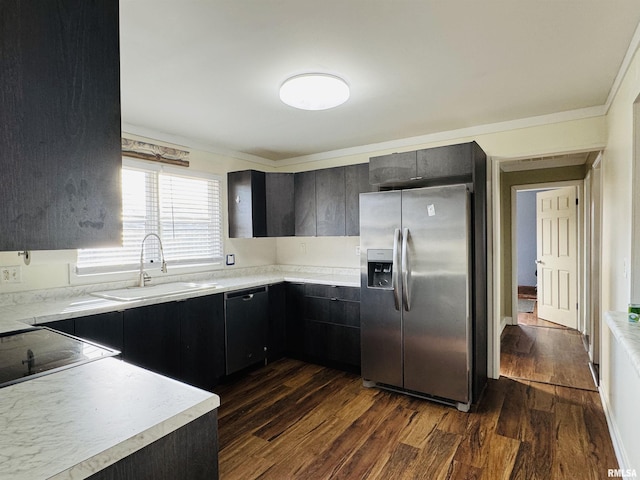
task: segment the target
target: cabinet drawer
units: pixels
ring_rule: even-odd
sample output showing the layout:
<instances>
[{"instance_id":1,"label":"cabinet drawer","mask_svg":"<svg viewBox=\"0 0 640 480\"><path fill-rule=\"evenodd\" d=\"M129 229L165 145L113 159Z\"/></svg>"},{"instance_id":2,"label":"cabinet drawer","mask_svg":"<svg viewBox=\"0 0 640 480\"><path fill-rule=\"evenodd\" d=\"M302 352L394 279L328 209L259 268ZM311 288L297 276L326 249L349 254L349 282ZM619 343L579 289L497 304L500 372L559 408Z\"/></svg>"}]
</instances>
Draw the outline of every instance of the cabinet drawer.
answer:
<instances>
[{"instance_id":1,"label":"cabinet drawer","mask_svg":"<svg viewBox=\"0 0 640 480\"><path fill-rule=\"evenodd\" d=\"M345 364L360 367L360 329L316 322L312 321L307 321L305 325L305 351L312 358L331 363Z\"/></svg>"},{"instance_id":2,"label":"cabinet drawer","mask_svg":"<svg viewBox=\"0 0 640 480\"><path fill-rule=\"evenodd\" d=\"M342 300L359 301L360 299L360 289L356 287L337 286L316 284L305 284L305 296L313 296L327 298L334 298Z\"/></svg>"},{"instance_id":3,"label":"cabinet drawer","mask_svg":"<svg viewBox=\"0 0 640 480\"><path fill-rule=\"evenodd\" d=\"M319 322L356 327L360 327L360 303L357 302L309 296L305 298L304 316L306 320L311 320Z\"/></svg>"}]
</instances>

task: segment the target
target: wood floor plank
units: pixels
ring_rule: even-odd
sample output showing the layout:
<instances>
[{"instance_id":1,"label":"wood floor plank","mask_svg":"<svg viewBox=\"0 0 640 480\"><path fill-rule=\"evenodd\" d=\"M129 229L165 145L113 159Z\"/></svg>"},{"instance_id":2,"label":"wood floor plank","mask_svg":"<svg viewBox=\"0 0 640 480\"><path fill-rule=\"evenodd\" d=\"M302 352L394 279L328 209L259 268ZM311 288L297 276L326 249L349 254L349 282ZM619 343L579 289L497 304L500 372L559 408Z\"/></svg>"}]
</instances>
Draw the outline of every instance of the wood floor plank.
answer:
<instances>
[{"instance_id":1,"label":"wood floor plank","mask_svg":"<svg viewBox=\"0 0 640 480\"><path fill-rule=\"evenodd\" d=\"M315 388L309 389L306 394L299 398L293 395L289 396L288 401L279 402L277 406L279 411L277 415L261 427L254 431L254 435L267 440L273 440L283 433L286 429L294 425L315 408L327 397L334 397L339 391L341 387L339 380L341 375L335 372L331 377L330 381L317 383ZM310 385L313 383L310 378L304 385Z\"/></svg>"},{"instance_id":2,"label":"wood floor plank","mask_svg":"<svg viewBox=\"0 0 640 480\"><path fill-rule=\"evenodd\" d=\"M389 445L397 444L400 433L410 423L416 412L398 404L392 413L382 421L379 425L368 437L343 466L335 472L334 478L359 479L378 475L391 456Z\"/></svg>"},{"instance_id":3,"label":"wood floor plank","mask_svg":"<svg viewBox=\"0 0 640 480\"><path fill-rule=\"evenodd\" d=\"M335 475L357 450L376 429L383 420L392 413L397 405L396 399L388 395L380 395L379 401L373 404L366 414L357 418L341 435L328 445L316 460L300 473L300 478L327 479L335 478Z\"/></svg>"},{"instance_id":4,"label":"wood floor plank","mask_svg":"<svg viewBox=\"0 0 640 480\"><path fill-rule=\"evenodd\" d=\"M489 382L480 403L469 413L462 413L451 407L374 388L364 388L358 376L284 359L266 367L266 379L261 379L259 370L220 388L222 398L219 421L220 443L220 476L222 480L371 479L521 479L525 480L567 478L593 479L606 478L607 468L618 468L599 397L597 392L503 377Z\"/></svg>"},{"instance_id":5,"label":"wood floor plank","mask_svg":"<svg viewBox=\"0 0 640 480\"><path fill-rule=\"evenodd\" d=\"M492 433L489 436L486 449L486 458L482 473L482 480L508 480L511 476L520 446L520 441Z\"/></svg>"},{"instance_id":6,"label":"wood floor plank","mask_svg":"<svg viewBox=\"0 0 640 480\"><path fill-rule=\"evenodd\" d=\"M583 419L583 409L581 405L574 405L566 403L559 403L556 408L555 423L556 438L555 443L558 454L554 458L552 465L552 472L553 478L562 479L571 479L576 478L576 471L583 471L582 480L595 480L606 478L606 470L600 471L592 469L589 457L590 451L588 437Z\"/></svg>"},{"instance_id":7,"label":"wood floor plank","mask_svg":"<svg viewBox=\"0 0 640 480\"><path fill-rule=\"evenodd\" d=\"M501 375L513 378L518 378L577 388L596 390L590 370L588 354L584 348L580 333L574 330L520 325L508 325L502 334L501 347Z\"/></svg>"},{"instance_id":8,"label":"wood floor plank","mask_svg":"<svg viewBox=\"0 0 640 480\"><path fill-rule=\"evenodd\" d=\"M454 460L446 478L449 480L478 480L482 477L483 469L464 464L458 461Z\"/></svg>"},{"instance_id":9,"label":"wood floor plank","mask_svg":"<svg viewBox=\"0 0 640 480\"><path fill-rule=\"evenodd\" d=\"M407 470L407 478L414 478L434 480L446 479L449 475L454 456L462 439L461 435L435 429L430 435L420 457Z\"/></svg>"},{"instance_id":10,"label":"wood floor plank","mask_svg":"<svg viewBox=\"0 0 640 480\"><path fill-rule=\"evenodd\" d=\"M376 474L371 476L371 479L388 480L399 480L407 478L407 470L416 459L421 451L420 449L403 443L398 443L391 453L391 455L381 471Z\"/></svg>"}]
</instances>

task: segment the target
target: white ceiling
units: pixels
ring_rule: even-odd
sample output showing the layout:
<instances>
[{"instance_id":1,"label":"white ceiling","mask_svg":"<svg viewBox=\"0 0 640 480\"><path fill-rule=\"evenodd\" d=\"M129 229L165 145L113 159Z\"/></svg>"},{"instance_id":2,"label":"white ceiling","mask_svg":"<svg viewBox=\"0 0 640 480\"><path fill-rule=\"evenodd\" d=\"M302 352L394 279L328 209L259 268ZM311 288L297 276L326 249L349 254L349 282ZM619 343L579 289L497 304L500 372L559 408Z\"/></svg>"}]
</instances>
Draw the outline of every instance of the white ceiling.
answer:
<instances>
[{"instance_id":1,"label":"white ceiling","mask_svg":"<svg viewBox=\"0 0 640 480\"><path fill-rule=\"evenodd\" d=\"M519 119L585 109L585 115L606 103L640 20L640 0L176 0L121 0L122 130L191 146L198 145L217 151L278 160ZM326 111L299 111L279 102L278 89L286 77L305 72L322 72L340 75L351 85L351 98L345 105Z\"/></svg>"}]
</instances>

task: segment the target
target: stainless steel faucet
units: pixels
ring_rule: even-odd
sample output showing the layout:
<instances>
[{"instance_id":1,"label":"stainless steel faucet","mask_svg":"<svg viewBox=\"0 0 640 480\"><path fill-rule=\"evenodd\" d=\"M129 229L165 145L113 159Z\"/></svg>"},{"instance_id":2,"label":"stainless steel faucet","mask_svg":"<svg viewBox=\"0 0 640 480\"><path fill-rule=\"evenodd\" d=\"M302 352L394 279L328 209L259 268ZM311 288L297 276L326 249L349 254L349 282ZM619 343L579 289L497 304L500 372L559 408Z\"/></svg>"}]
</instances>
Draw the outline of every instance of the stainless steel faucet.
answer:
<instances>
[{"instance_id":1,"label":"stainless steel faucet","mask_svg":"<svg viewBox=\"0 0 640 480\"><path fill-rule=\"evenodd\" d=\"M153 236L157 238L159 243L161 256L161 270L163 273L167 273L167 267L163 251L163 247L162 242L160 238L157 234L153 233L148 233L143 239L141 245L140 262L139 283L139 287L144 287L151 278L143 269L143 265L144 243L148 237Z\"/></svg>"}]
</instances>

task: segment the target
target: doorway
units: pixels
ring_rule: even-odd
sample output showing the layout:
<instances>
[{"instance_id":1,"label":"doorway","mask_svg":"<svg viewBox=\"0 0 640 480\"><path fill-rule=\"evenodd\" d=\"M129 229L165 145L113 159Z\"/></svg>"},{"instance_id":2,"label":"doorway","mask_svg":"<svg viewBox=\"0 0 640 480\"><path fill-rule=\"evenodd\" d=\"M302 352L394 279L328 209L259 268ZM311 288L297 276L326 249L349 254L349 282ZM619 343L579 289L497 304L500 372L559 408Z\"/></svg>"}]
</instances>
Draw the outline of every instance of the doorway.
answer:
<instances>
[{"instance_id":1,"label":"doorway","mask_svg":"<svg viewBox=\"0 0 640 480\"><path fill-rule=\"evenodd\" d=\"M512 273L513 311L511 324L505 327L502 338L501 375L554 385L595 391L596 385L588 365L589 361L583 334L584 325L579 320L583 309L580 294L584 269L577 269L584 257L583 198L584 181L579 180L512 186Z\"/></svg>"},{"instance_id":2,"label":"doorway","mask_svg":"<svg viewBox=\"0 0 640 480\"><path fill-rule=\"evenodd\" d=\"M588 329L586 319L591 319L591 304L587 300L600 294L592 289L595 279L587 279L586 275L592 271L591 262L593 253L589 252L585 243L589 243L591 227L586 223L590 210L585 207L590 203L589 190L586 180L601 151L583 151L572 153L533 158L529 157L494 160L491 171L493 241L493 274L496 287L493 293L494 317L490 348L490 368L493 378L498 378L502 372L501 364L504 360L501 350L505 331L518 325L518 270L516 266L517 244L517 234L515 230L517 201L515 197L517 191L555 188L565 186L575 186L579 200L577 239L579 248L577 271L578 284L577 301L579 308L577 327L574 333L579 352L587 358L582 365L587 372L589 359L583 339L591 337L584 335ZM539 340L544 340L544 334L537 339L531 337L512 340L525 350ZM554 347L559 356L564 356L565 361L570 357L569 350ZM556 328L538 329L538 333L545 332L557 333L562 329ZM600 329L598 321L589 323L592 333ZM534 310L531 314L540 325L539 318ZM537 282L531 295L537 297ZM535 276L534 271L529 264L529 274ZM520 360L524 361L523 351L519 351ZM595 383L590 380L590 389ZM543 363L538 368L546 368Z\"/></svg>"},{"instance_id":3,"label":"doorway","mask_svg":"<svg viewBox=\"0 0 640 480\"><path fill-rule=\"evenodd\" d=\"M560 187L554 184L550 184L542 188L532 188L528 186L511 187L515 190L512 227L515 229L513 247L513 286L514 294L512 323L553 328L567 327L578 330L578 230L577 226L578 210L578 184Z\"/></svg>"}]
</instances>

